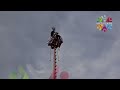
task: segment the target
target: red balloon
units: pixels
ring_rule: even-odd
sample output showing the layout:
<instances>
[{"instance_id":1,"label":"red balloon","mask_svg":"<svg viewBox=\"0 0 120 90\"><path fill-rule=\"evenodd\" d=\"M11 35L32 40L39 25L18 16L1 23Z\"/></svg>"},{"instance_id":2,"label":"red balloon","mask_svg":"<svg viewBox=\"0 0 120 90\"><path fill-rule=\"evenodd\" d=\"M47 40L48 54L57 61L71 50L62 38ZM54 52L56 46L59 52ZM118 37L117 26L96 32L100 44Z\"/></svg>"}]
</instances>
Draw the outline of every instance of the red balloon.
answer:
<instances>
[{"instance_id":1,"label":"red balloon","mask_svg":"<svg viewBox=\"0 0 120 90\"><path fill-rule=\"evenodd\" d=\"M63 79L68 79L69 77L69 76L68 72L64 71L62 73L61 71L60 78Z\"/></svg>"}]
</instances>

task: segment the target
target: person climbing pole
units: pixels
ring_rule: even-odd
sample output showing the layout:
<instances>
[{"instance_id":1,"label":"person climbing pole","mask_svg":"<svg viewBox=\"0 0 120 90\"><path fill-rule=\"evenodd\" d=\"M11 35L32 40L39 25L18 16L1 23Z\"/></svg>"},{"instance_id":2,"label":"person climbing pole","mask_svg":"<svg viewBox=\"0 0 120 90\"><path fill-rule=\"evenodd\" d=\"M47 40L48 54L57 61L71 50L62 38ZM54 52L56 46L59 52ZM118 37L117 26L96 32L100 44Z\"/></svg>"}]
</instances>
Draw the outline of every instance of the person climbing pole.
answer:
<instances>
[{"instance_id":1,"label":"person climbing pole","mask_svg":"<svg viewBox=\"0 0 120 90\"><path fill-rule=\"evenodd\" d=\"M55 27L52 27L51 36L52 38L54 36L55 32Z\"/></svg>"},{"instance_id":2,"label":"person climbing pole","mask_svg":"<svg viewBox=\"0 0 120 90\"><path fill-rule=\"evenodd\" d=\"M55 27L52 27L52 29L50 37L48 44L48 46L51 46L53 41L53 39L55 32ZM53 48L52 46L51 48Z\"/></svg>"}]
</instances>

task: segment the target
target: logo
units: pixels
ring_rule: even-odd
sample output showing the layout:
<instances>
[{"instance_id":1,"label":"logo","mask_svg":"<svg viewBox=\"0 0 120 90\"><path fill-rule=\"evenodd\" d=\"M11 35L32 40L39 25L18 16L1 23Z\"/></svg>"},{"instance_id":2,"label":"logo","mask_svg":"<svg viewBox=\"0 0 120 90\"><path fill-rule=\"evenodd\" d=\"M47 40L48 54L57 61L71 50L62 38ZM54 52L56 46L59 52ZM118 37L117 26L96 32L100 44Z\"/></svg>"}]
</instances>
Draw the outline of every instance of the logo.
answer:
<instances>
[{"instance_id":1,"label":"logo","mask_svg":"<svg viewBox=\"0 0 120 90\"><path fill-rule=\"evenodd\" d=\"M96 26L99 31L101 31L105 32L109 30L112 30L112 18L110 17L106 17L106 15L102 16L101 16L97 18L97 21Z\"/></svg>"}]
</instances>

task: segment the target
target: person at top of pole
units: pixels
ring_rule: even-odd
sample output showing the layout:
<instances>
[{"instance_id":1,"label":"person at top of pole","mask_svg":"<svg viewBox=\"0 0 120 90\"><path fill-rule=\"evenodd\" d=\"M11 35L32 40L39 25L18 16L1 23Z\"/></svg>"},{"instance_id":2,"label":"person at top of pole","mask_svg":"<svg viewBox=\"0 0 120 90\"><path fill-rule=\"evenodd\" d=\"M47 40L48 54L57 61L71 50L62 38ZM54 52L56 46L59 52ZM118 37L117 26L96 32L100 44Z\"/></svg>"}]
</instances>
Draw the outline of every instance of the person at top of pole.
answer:
<instances>
[{"instance_id":1,"label":"person at top of pole","mask_svg":"<svg viewBox=\"0 0 120 90\"><path fill-rule=\"evenodd\" d=\"M53 43L55 32L55 27L52 27L51 35L49 36L51 36L48 43L48 46L51 46L52 50L54 47Z\"/></svg>"},{"instance_id":2,"label":"person at top of pole","mask_svg":"<svg viewBox=\"0 0 120 90\"><path fill-rule=\"evenodd\" d=\"M52 38L54 36L55 32L55 27L52 27L51 36Z\"/></svg>"}]
</instances>

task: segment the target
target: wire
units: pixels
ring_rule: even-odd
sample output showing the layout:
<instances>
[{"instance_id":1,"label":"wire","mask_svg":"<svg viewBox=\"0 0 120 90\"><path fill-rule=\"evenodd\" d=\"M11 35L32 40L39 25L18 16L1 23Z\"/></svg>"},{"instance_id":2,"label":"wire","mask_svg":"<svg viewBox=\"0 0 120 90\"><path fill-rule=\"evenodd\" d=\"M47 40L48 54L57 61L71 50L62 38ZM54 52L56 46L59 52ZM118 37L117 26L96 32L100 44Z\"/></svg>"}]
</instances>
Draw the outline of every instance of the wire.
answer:
<instances>
[{"instance_id":1,"label":"wire","mask_svg":"<svg viewBox=\"0 0 120 90\"><path fill-rule=\"evenodd\" d=\"M51 60L51 47L50 49L50 62Z\"/></svg>"},{"instance_id":2,"label":"wire","mask_svg":"<svg viewBox=\"0 0 120 90\"><path fill-rule=\"evenodd\" d=\"M58 58L58 62L59 60L59 55L58 51L60 50L58 46L57 52Z\"/></svg>"}]
</instances>

